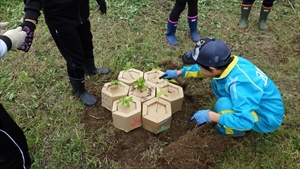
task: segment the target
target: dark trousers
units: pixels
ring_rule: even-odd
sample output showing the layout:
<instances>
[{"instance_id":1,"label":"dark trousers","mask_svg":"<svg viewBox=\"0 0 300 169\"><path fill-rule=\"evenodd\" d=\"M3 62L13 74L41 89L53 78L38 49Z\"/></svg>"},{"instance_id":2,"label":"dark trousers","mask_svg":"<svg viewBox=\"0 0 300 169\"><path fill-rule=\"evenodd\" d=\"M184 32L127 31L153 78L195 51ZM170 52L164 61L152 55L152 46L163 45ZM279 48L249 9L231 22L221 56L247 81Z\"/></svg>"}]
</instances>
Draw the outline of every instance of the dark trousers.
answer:
<instances>
[{"instance_id":1,"label":"dark trousers","mask_svg":"<svg viewBox=\"0 0 300 169\"><path fill-rule=\"evenodd\" d=\"M68 74L71 78L80 79L84 78L84 71L83 67L85 62L85 60L90 59L94 57L93 52L92 34L90 30L91 26L89 20L86 20L84 23L76 27L70 29L66 29L58 30L49 28L51 34L60 52L66 61Z\"/></svg>"},{"instance_id":2,"label":"dark trousers","mask_svg":"<svg viewBox=\"0 0 300 169\"><path fill-rule=\"evenodd\" d=\"M263 1L262 5L266 7L272 7L275 0L263 0ZM243 4L252 4L256 1L254 0L243 0L242 3Z\"/></svg>"},{"instance_id":3,"label":"dark trousers","mask_svg":"<svg viewBox=\"0 0 300 169\"><path fill-rule=\"evenodd\" d=\"M27 141L23 132L10 116L1 104L0 105L0 169L29 169L31 165L28 149Z\"/></svg>"},{"instance_id":4,"label":"dark trousers","mask_svg":"<svg viewBox=\"0 0 300 169\"><path fill-rule=\"evenodd\" d=\"M179 17L182 12L185 8L186 6L186 2L188 5L188 16L194 16L198 15L198 0L176 0L175 4L169 16L169 19L174 22L177 22L179 19Z\"/></svg>"}]
</instances>

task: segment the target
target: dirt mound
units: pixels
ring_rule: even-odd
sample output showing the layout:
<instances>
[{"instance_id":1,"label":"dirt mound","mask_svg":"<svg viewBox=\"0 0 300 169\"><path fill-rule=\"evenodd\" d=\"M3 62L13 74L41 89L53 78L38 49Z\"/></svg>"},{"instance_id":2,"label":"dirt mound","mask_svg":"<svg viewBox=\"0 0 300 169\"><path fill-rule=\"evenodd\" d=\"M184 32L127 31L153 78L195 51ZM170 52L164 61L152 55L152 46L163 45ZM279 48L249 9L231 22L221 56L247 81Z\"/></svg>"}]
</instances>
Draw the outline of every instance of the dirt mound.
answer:
<instances>
[{"instance_id":1,"label":"dirt mound","mask_svg":"<svg viewBox=\"0 0 300 169\"><path fill-rule=\"evenodd\" d=\"M213 124L207 124L199 127L195 127L192 131L188 131L185 135L181 136L178 140L169 144L168 146L164 147L163 152L158 161L160 168L166 168L170 167L175 169L179 169L186 168L186 169L193 168L199 168L203 169L208 168L216 168L217 164L215 163L214 156L222 153L229 147L235 143L234 139L227 137L221 136L216 134L216 132L212 131Z\"/></svg>"}]
</instances>

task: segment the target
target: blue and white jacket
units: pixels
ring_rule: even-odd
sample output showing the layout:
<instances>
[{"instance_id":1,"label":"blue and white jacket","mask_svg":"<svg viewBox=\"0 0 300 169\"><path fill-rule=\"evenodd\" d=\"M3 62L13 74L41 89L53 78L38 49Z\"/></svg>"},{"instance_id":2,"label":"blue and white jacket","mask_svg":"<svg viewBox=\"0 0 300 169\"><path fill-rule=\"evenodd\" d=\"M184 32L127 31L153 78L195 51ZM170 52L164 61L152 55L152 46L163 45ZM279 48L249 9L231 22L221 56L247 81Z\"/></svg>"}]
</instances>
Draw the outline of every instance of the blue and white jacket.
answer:
<instances>
[{"instance_id":1,"label":"blue and white jacket","mask_svg":"<svg viewBox=\"0 0 300 169\"><path fill-rule=\"evenodd\" d=\"M233 60L219 77L214 77L211 82L212 89L217 98L226 97L231 99L233 107L233 113L220 114L219 123L225 127L237 130L250 130L254 128L260 132L270 132L276 130L281 125L284 112L284 107L281 95L278 89L271 79L258 68L249 61L244 58L237 56L233 56ZM185 66L181 69L183 77L204 77L199 66L197 64L190 66Z\"/></svg>"}]
</instances>

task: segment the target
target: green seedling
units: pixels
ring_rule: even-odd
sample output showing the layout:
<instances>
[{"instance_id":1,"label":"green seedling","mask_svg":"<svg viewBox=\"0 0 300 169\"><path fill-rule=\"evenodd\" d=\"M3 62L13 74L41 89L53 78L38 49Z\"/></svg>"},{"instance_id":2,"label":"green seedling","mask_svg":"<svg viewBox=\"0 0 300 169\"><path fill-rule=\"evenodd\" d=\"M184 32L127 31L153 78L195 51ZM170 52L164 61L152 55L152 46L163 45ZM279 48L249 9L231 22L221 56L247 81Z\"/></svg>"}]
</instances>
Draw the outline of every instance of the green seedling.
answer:
<instances>
[{"instance_id":1,"label":"green seedling","mask_svg":"<svg viewBox=\"0 0 300 169\"><path fill-rule=\"evenodd\" d=\"M117 104L121 103L121 105L126 105L127 109L128 108L130 107L130 103L133 101L133 97L131 96L127 98L126 97L122 97L117 103Z\"/></svg>"},{"instance_id":2,"label":"green seedling","mask_svg":"<svg viewBox=\"0 0 300 169\"><path fill-rule=\"evenodd\" d=\"M137 87L142 93L143 88L144 89L148 87L145 85L145 79L141 77L139 77L138 80L133 83L134 86Z\"/></svg>"},{"instance_id":3,"label":"green seedling","mask_svg":"<svg viewBox=\"0 0 300 169\"><path fill-rule=\"evenodd\" d=\"M171 80L165 79L172 83L177 84L179 83L174 79L169 79Z\"/></svg>"},{"instance_id":4,"label":"green seedling","mask_svg":"<svg viewBox=\"0 0 300 169\"><path fill-rule=\"evenodd\" d=\"M159 68L152 68L152 71L161 71L161 69Z\"/></svg>"},{"instance_id":5,"label":"green seedling","mask_svg":"<svg viewBox=\"0 0 300 169\"><path fill-rule=\"evenodd\" d=\"M159 103L159 100L162 95L163 95L167 96L168 95L164 93L161 86L160 88L159 86L159 91L156 96L156 97ZM158 111L158 105L157 103L156 112Z\"/></svg>"},{"instance_id":6,"label":"green seedling","mask_svg":"<svg viewBox=\"0 0 300 169\"><path fill-rule=\"evenodd\" d=\"M123 86L120 82L119 80L112 80L110 84L112 87L112 89L115 89L119 87Z\"/></svg>"}]
</instances>

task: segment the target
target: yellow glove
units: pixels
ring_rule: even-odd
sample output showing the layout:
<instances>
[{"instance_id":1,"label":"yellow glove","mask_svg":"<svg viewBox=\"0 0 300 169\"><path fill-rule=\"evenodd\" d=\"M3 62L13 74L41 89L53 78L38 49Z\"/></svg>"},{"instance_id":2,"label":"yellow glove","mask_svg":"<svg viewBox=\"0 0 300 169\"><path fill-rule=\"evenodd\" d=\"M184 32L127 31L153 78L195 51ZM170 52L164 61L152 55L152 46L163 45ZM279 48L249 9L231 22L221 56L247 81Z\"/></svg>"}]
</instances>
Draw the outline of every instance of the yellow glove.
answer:
<instances>
[{"instance_id":1,"label":"yellow glove","mask_svg":"<svg viewBox=\"0 0 300 169\"><path fill-rule=\"evenodd\" d=\"M25 31L22 31L22 27L18 27L18 28L6 31L3 35L8 37L11 40L12 44L12 48L10 49L16 49L22 45L25 40L25 39L27 35Z\"/></svg>"},{"instance_id":2,"label":"yellow glove","mask_svg":"<svg viewBox=\"0 0 300 169\"><path fill-rule=\"evenodd\" d=\"M5 34L5 30L2 30L2 28L4 28L8 26L9 24L9 22L0 22L0 34L1 36L4 32Z\"/></svg>"}]
</instances>

